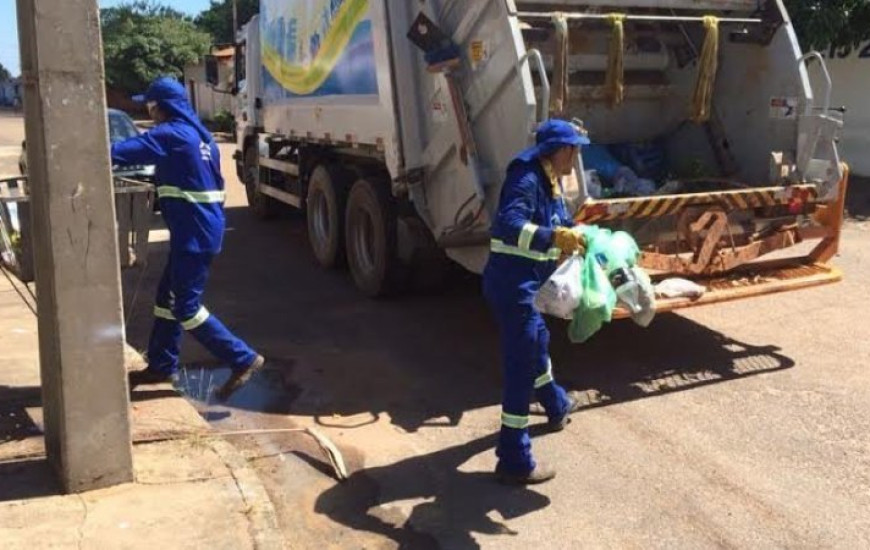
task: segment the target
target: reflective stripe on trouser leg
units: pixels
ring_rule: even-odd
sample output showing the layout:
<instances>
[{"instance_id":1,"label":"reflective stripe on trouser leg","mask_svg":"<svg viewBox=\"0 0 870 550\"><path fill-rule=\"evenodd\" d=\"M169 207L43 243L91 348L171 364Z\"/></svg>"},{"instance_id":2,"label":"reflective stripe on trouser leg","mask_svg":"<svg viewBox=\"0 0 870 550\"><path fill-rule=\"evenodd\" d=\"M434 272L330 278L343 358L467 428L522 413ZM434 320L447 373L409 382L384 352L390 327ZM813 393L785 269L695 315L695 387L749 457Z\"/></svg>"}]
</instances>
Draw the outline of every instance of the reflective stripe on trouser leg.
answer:
<instances>
[{"instance_id":1,"label":"reflective stripe on trouser leg","mask_svg":"<svg viewBox=\"0 0 870 550\"><path fill-rule=\"evenodd\" d=\"M520 474L527 473L535 468L528 431L530 398L533 390L534 378L533 368L537 333L535 325L528 322L532 319L529 311L512 300L505 300L500 296L495 296L490 302L496 315L499 326L504 375L504 387L502 409L502 424L496 453L499 459L498 468L502 471Z\"/></svg>"},{"instance_id":2,"label":"reflective stripe on trouser leg","mask_svg":"<svg viewBox=\"0 0 870 550\"><path fill-rule=\"evenodd\" d=\"M549 353L550 336L544 320L540 313L535 312L536 318L535 322L537 331L536 346L536 354L534 362L536 376L535 383L535 394L538 400L544 408L550 421L560 420L566 412L569 404L567 393L561 386L556 383L552 371L552 363Z\"/></svg>"},{"instance_id":3,"label":"reflective stripe on trouser leg","mask_svg":"<svg viewBox=\"0 0 870 550\"><path fill-rule=\"evenodd\" d=\"M529 416L527 415L522 416L510 414L502 411L501 419L502 425L508 428L519 429L526 429L529 424Z\"/></svg>"},{"instance_id":4,"label":"reflective stripe on trouser leg","mask_svg":"<svg viewBox=\"0 0 870 550\"><path fill-rule=\"evenodd\" d=\"M251 364L257 355L250 347L233 334L212 314L202 306L201 299L204 292L213 255L205 253L193 253L182 251L171 251L172 277L172 290L175 296L173 308L173 312L176 318L185 320L183 324L186 330L214 356L234 369L241 369Z\"/></svg>"},{"instance_id":5,"label":"reflective stripe on trouser leg","mask_svg":"<svg viewBox=\"0 0 870 550\"><path fill-rule=\"evenodd\" d=\"M172 321L176 320L172 313L171 309L158 306L155 306L153 313L155 318L167 320Z\"/></svg>"},{"instance_id":6,"label":"reflective stripe on trouser leg","mask_svg":"<svg viewBox=\"0 0 870 550\"><path fill-rule=\"evenodd\" d=\"M210 317L210 313L208 311L204 306L200 306L196 314L192 317L180 323L185 330L190 331L202 325Z\"/></svg>"},{"instance_id":7,"label":"reflective stripe on trouser leg","mask_svg":"<svg viewBox=\"0 0 870 550\"><path fill-rule=\"evenodd\" d=\"M552 363L548 358L547 365L547 369L545 373L539 376L535 379L534 388L537 390L550 383L555 381L552 372Z\"/></svg>"},{"instance_id":8,"label":"reflective stripe on trouser leg","mask_svg":"<svg viewBox=\"0 0 870 550\"><path fill-rule=\"evenodd\" d=\"M169 374L174 373L178 368L178 361L180 350L180 341L182 334L182 330L171 311L172 295L170 288L170 274L171 266L167 264L158 286L154 310L155 319L149 339L147 352L148 368L153 371Z\"/></svg>"}]
</instances>

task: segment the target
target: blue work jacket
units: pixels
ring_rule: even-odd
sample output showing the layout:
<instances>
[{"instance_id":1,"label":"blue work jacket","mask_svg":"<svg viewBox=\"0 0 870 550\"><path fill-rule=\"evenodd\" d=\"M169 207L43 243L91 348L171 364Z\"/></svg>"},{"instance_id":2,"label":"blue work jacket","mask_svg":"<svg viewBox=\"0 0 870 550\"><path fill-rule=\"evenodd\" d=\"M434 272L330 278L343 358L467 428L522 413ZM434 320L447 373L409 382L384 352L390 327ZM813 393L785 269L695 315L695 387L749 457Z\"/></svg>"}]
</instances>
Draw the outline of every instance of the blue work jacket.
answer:
<instances>
[{"instance_id":1,"label":"blue work jacket","mask_svg":"<svg viewBox=\"0 0 870 550\"><path fill-rule=\"evenodd\" d=\"M515 160L509 167L501 193L499 207L491 228L491 252L484 274L484 288L490 299L504 299L530 305L536 292L555 270L561 253L553 244L553 232L558 227L571 227L573 223L565 203L559 182L555 186L538 158L530 161Z\"/></svg>"},{"instance_id":2,"label":"blue work jacket","mask_svg":"<svg viewBox=\"0 0 870 550\"><path fill-rule=\"evenodd\" d=\"M173 250L186 252L215 254L220 251L225 227L223 204L225 200L224 181L220 171L220 152L213 139L204 140L201 132L184 120L176 118L158 125L148 132L113 145L111 152L113 165L156 165L155 176L161 211L170 232L170 244Z\"/></svg>"}]
</instances>

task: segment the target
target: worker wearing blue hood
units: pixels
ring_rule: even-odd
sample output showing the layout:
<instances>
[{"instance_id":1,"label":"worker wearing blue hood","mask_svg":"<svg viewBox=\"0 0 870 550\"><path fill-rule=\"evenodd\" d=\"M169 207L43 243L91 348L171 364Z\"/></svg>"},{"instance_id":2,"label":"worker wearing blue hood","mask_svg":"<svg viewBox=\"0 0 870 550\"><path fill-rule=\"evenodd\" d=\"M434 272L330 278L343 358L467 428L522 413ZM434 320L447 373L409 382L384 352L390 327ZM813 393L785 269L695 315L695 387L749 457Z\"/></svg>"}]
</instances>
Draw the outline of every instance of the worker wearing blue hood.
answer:
<instances>
[{"instance_id":1,"label":"worker wearing blue hood","mask_svg":"<svg viewBox=\"0 0 870 550\"><path fill-rule=\"evenodd\" d=\"M561 178L571 173L581 145L590 143L588 139L575 124L560 120L551 120L542 124L536 133L536 145L520 153L509 165L502 189L498 210L492 225L491 254L483 275L484 293L498 321L502 345L504 384L502 423L498 445L496 475L502 483L528 484L545 482L555 477L555 470L533 459L528 429L531 395L535 394L547 413L551 431L561 431L579 406L554 380L549 353L549 333L540 312L532 305L536 292L555 270L559 259L563 254L584 253L585 242L581 234L570 229L573 223L564 202Z\"/></svg>"},{"instance_id":2,"label":"worker wearing blue hood","mask_svg":"<svg viewBox=\"0 0 870 550\"><path fill-rule=\"evenodd\" d=\"M249 379L252 374L263 367L264 359L233 334L201 304L201 300L212 260L220 252L225 226L223 204L225 199L224 182L220 170L220 152L211 134L202 124L190 105L185 88L172 77L160 77L152 83L145 94L133 98L136 102L145 103L157 126L146 133L113 145L111 153L115 165L156 165L155 176L161 211L170 233L169 259L158 287L154 312L155 320L147 351L148 369L130 374L131 387L141 384L164 382L172 379L178 369L179 346L183 328L216 357L233 368L230 378L217 392L218 398L224 400Z\"/></svg>"}]
</instances>

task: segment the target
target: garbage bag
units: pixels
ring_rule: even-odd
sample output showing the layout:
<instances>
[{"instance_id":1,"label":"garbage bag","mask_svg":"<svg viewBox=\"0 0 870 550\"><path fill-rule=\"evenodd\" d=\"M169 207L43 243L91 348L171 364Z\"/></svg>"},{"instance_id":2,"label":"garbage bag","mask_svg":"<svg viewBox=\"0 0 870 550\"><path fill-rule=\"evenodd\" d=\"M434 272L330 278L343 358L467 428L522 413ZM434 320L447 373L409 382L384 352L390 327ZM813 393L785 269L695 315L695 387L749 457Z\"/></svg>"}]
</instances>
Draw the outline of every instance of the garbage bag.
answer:
<instances>
[{"instance_id":1,"label":"garbage bag","mask_svg":"<svg viewBox=\"0 0 870 550\"><path fill-rule=\"evenodd\" d=\"M611 321L613 312L618 302L622 301L632 312L632 316L639 325L646 326L651 322L655 312L654 293L649 278L643 270L636 266L640 251L634 239L625 232L615 232L595 226L585 226L580 229L587 241L587 255L584 261L582 273L582 295L569 327L569 339L575 343L586 342L606 323ZM615 289L612 281L617 281L619 285Z\"/></svg>"},{"instance_id":2,"label":"garbage bag","mask_svg":"<svg viewBox=\"0 0 870 550\"><path fill-rule=\"evenodd\" d=\"M610 150L614 157L634 171L639 177L660 182L665 178L668 170L666 149L664 141L660 140L647 141L649 142L616 144L611 146Z\"/></svg>"},{"instance_id":3,"label":"garbage bag","mask_svg":"<svg viewBox=\"0 0 870 550\"><path fill-rule=\"evenodd\" d=\"M617 300L616 294L609 282L607 274L598 259L593 254L587 254L583 267L582 276L582 294L579 305L575 311L569 329L569 339L575 343L583 343L593 336L602 327L605 322L610 322Z\"/></svg>"},{"instance_id":4,"label":"garbage bag","mask_svg":"<svg viewBox=\"0 0 870 550\"><path fill-rule=\"evenodd\" d=\"M596 144L591 144L581 147L581 154L583 162L584 170L595 170L601 179L606 184L611 184L619 171L623 166L609 151L606 145Z\"/></svg>"},{"instance_id":5,"label":"garbage bag","mask_svg":"<svg viewBox=\"0 0 870 550\"><path fill-rule=\"evenodd\" d=\"M615 194L631 196L648 196L653 195L658 191L654 181L647 179L639 178L631 168L624 166L617 170L616 174L613 180L612 189Z\"/></svg>"},{"instance_id":6,"label":"garbage bag","mask_svg":"<svg viewBox=\"0 0 870 550\"><path fill-rule=\"evenodd\" d=\"M655 291L650 278L644 270L636 265L622 272L622 280L618 281L618 285L616 289L618 303L628 310L633 321L640 326L645 328L649 326L655 317ZM610 276L611 284L617 284L614 280L614 276Z\"/></svg>"},{"instance_id":7,"label":"garbage bag","mask_svg":"<svg viewBox=\"0 0 870 550\"><path fill-rule=\"evenodd\" d=\"M575 311L580 303L582 292L582 273L584 265L583 257L574 254L564 262L542 286L536 294L534 300L535 307L542 313L568 320L572 319Z\"/></svg>"},{"instance_id":8,"label":"garbage bag","mask_svg":"<svg viewBox=\"0 0 870 550\"><path fill-rule=\"evenodd\" d=\"M588 198L599 199L604 196L604 192L603 185L596 170L587 170L585 173L586 190Z\"/></svg>"},{"instance_id":9,"label":"garbage bag","mask_svg":"<svg viewBox=\"0 0 870 550\"><path fill-rule=\"evenodd\" d=\"M655 293L660 296L670 298L685 297L695 299L700 298L706 292L706 288L691 281L686 279L676 278L669 278L655 285Z\"/></svg>"}]
</instances>

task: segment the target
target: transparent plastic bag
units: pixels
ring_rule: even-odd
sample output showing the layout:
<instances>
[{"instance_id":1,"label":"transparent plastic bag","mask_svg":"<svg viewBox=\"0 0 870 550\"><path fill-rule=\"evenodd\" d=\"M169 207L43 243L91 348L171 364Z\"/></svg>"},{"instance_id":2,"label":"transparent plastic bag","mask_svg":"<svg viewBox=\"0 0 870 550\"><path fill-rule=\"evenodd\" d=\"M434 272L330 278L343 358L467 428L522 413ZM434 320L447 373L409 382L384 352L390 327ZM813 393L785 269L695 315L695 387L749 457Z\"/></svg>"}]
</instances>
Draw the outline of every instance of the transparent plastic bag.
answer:
<instances>
[{"instance_id":1,"label":"transparent plastic bag","mask_svg":"<svg viewBox=\"0 0 870 550\"><path fill-rule=\"evenodd\" d=\"M566 260L541 287L535 296L534 303L535 307L542 313L568 320L572 320L574 312L580 304L583 290L582 285L582 274L584 266L584 259L578 255L573 255Z\"/></svg>"}]
</instances>

